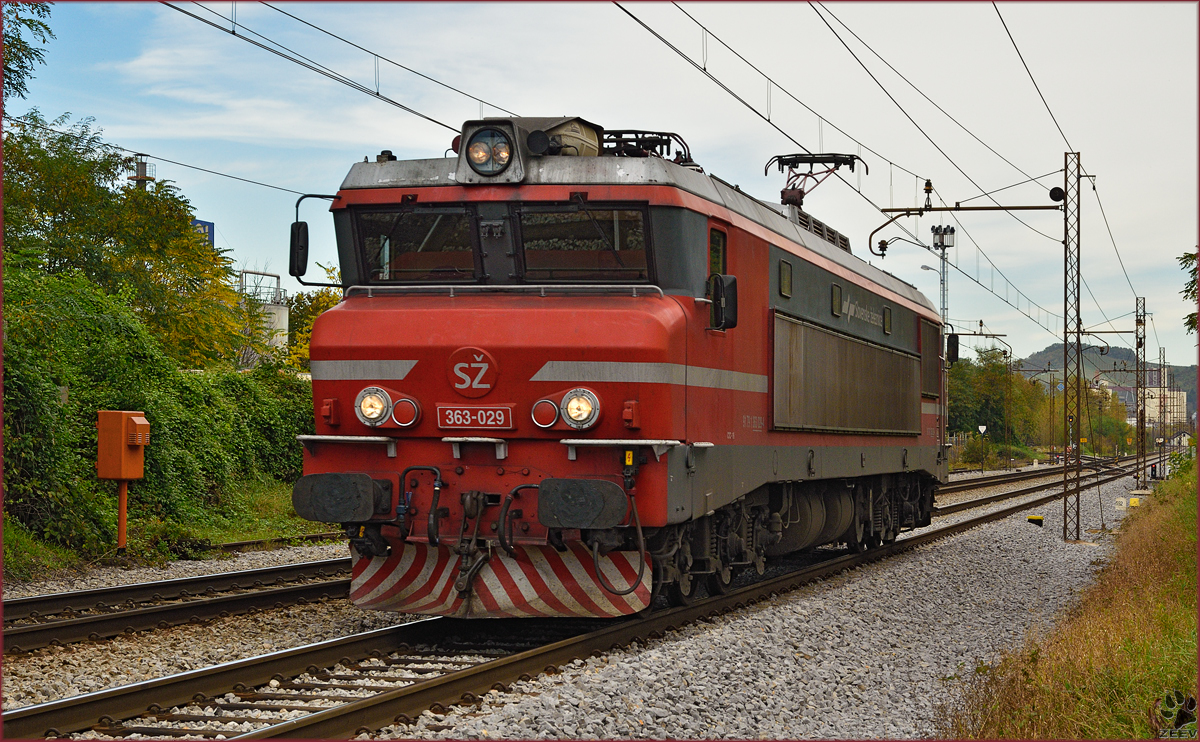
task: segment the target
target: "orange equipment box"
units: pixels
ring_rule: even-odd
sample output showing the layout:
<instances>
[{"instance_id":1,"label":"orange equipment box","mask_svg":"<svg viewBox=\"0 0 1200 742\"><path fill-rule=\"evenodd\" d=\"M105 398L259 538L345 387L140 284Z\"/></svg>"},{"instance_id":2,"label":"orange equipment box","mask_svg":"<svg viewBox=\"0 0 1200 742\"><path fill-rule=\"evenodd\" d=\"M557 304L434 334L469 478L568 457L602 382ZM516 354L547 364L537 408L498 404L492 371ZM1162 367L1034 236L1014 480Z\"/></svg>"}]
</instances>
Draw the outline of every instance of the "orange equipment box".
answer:
<instances>
[{"instance_id":1,"label":"orange equipment box","mask_svg":"<svg viewBox=\"0 0 1200 742\"><path fill-rule=\"evenodd\" d=\"M129 480L144 478L144 448L150 441L150 425L143 412L99 410L97 423L98 437L97 476L101 479Z\"/></svg>"}]
</instances>

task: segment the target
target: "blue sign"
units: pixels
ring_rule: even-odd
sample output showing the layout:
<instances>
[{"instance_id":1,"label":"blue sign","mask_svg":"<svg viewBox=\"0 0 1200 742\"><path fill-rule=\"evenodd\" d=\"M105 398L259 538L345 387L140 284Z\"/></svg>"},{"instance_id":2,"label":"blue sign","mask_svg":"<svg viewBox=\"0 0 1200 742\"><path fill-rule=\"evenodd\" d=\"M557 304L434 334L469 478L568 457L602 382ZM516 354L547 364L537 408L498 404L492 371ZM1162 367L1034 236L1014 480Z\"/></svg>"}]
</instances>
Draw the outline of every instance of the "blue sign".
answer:
<instances>
[{"instance_id":1,"label":"blue sign","mask_svg":"<svg viewBox=\"0 0 1200 742\"><path fill-rule=\"evenodd\" d=\"M1059 391L1063 391L1064 389L1064 385L1063 383L1059 383L1057 386L1057 388Z\"/></svg>"},{"instance_id":2,"label":"blue sign","mask_svg":"<svg viewBox=\"0 0 1200 742\"><path fill-rule=\"evenodd\" d=\"M211 246L215 246L215 223L196 219L192 219L192 226L201 234L205 236Z\"/></svg>"}]
</instances>

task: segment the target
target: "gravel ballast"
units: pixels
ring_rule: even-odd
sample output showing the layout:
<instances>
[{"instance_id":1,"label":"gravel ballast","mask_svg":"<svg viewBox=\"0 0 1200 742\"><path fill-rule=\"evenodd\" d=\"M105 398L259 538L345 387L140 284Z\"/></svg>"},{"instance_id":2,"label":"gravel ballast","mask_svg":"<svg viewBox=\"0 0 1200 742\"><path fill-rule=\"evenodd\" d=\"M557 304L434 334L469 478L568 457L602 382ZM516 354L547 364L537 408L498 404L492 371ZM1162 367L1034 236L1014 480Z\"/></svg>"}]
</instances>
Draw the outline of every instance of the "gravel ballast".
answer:
<instances>
[{"instance_id":1,"label":"gravel ballast","mask_svg":"<svg viewBox=\"0 0 1200 742\"><path fill-rule=\"evenodd\" d=\"M446 716L426 712L412 725L388 727L375 737L446 738L906 738L932 736L935 706L949 692L946 680L996 659L1001 650L1019 648L1029 632L1045 632L1088 584L1113 545L1110 533L1083 534L1094 545L1062 542L1062 502L1054 502L858 569L730 615L688 626L658 640L575 663L561 673L515 684L512 693L490 692L478 707L454 707ZM1105 520L1110 529L1121 521L1113 501L1128 490L1129 478L1101 487ZM1093 486L1082 497L1081 522L1084 530L1100 528L1097 492ZM1025 520L1036 513L1045 516L1043 529Z\"/></svg>"},{"instance_id":2,"label":"gravel ballast","mask_svg":"<svg viewBox=\"0 0 1200 742\"><path fill-rule=\"evenodd\" d=\"M53 593L69 592L252 569L288 564L349 557L348 545L344 541L337 543L288 547L276 549L240 552L213 559L169 562L164 565L128 568L120 567L91 567L78 575L58 576L48 580L17 582L4 581L2 598L11 599Z\"/></svg>"},{"instance_id":3,"label":"gravel ballast","mask_svg":"<svg viewBox=\"0 0 1200 742\"><path fill-rule=\"evenodd\" d=\"M402 623L420 617L360 609L344 599L263 611L254 615L232 616L200 625L191 625L115 637L110 640L48 647L21 654L4 656L3 710L8 711L20 707L142 681Z\"/></svg>"}]
</instances>

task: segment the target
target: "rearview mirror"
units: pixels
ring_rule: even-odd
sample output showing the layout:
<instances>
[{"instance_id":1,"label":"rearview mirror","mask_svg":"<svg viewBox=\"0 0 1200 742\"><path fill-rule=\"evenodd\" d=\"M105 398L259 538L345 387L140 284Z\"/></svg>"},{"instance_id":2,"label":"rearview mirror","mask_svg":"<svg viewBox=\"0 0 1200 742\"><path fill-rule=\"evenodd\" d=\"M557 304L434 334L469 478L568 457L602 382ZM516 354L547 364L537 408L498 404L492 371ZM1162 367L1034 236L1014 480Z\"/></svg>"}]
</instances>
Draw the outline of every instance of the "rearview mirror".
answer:
<instances>
[{"instance_id":1,"label":"rearview mirror","mask_svg":"<svg viewBox=\"0 0 1200 742\"><path fill-rule=\"evenodd\" d=\"M307 266L309 246L307 222L298 221L291 224L289 267L289 275L297 277L305 274Z\"/></svg>"},{"instance_id":2,"label":"rearview mirror","mask_svg":"<svg viewBox=\"0 0 1200 742\"><path fill-rule=\"evenodd\" d=\"M736 277L731 275L711 274L708 280L708 294L711 301L710 310L710 325L708 329L717 330L727 330L736 327L738 322Z\"/></svg>"}]
</instances>

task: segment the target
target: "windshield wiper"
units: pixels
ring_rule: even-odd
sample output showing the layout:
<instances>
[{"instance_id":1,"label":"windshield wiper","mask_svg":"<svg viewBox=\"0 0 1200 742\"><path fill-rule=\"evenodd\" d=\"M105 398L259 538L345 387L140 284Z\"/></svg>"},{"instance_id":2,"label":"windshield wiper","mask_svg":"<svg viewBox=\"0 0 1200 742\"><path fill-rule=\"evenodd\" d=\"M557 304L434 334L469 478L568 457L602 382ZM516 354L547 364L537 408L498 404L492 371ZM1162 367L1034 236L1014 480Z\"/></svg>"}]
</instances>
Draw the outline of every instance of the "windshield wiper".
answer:
<instances>
[{"instance_id":1,"label":"windshield wiper","mask_svg":"<svg viewBox=\"0 0 1200 742\"><path fill-rule=\"evenodd\" d=\"M580 205L580 210L587 215L592 224L610 251L612 252L620 267L626 267L620 256L619 252L605 233L589 210L586 207L584 197L579 193L573 195Z\"/></svg>"}]
</instances>

